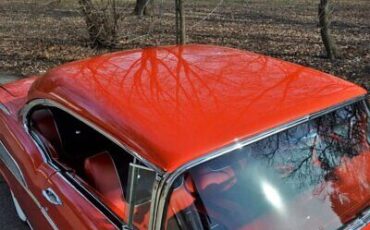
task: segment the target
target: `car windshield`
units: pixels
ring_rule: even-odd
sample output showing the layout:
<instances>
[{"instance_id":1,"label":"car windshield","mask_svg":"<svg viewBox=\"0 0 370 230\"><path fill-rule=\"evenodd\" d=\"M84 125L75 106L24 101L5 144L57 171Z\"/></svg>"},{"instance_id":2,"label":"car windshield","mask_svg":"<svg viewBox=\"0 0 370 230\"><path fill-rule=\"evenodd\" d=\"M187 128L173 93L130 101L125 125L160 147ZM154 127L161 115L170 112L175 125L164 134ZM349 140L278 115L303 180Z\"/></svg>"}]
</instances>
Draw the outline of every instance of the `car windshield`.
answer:
<instances>
[{"instance_id":1,"label":"car windshield","mask_svg":"<svg viewBox=\"0 0 370 230\"><path fill-rule=\"evenodd\" d=\"M364 102L358 102L276 134L199 165L187 171L174 182L168 204L165 229L194 229L335 229L346 225L367 209L370 203L370 148L369 115Z\"/></svg>"}]
</instances>

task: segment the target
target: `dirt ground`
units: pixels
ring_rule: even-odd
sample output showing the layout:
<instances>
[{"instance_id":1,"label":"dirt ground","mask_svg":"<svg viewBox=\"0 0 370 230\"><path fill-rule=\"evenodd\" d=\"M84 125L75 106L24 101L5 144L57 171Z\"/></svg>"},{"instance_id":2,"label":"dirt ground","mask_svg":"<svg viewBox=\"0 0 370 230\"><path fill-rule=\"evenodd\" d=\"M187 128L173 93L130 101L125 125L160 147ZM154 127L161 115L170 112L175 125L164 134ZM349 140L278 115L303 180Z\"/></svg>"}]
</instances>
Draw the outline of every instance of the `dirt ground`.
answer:
<instances>
[{"instance_id":1,"label":"dirt ground","mask_svg":"<svg viewBox=\"0 0 370 230\"><path fill-rule=\"evenodd\" d=\"M341 55L339 59L332 61L325 59L318 26L317 9L317 1L303 0L186 0L188 42L195 43L215 44L239 48L264 54L312 67L344 78L370 88L370 0L336 0L332 3L334 8L332 31ZM48 69L59 64L110 51L105 49L97 50L89 47L85 23L78 10L77 0L64 0L59 4L49 0L0 0L0 72L16 74L22 76L44 73ZM122 19L119 23L120 28L117 47L113 50L118 50L157 45L171 44L175 43L175 20L173 0L156 1L153 16L140 19L132 15L133 1L126 1L120 5L119 9L122 15Z\"/></svg>"}]
</instances>

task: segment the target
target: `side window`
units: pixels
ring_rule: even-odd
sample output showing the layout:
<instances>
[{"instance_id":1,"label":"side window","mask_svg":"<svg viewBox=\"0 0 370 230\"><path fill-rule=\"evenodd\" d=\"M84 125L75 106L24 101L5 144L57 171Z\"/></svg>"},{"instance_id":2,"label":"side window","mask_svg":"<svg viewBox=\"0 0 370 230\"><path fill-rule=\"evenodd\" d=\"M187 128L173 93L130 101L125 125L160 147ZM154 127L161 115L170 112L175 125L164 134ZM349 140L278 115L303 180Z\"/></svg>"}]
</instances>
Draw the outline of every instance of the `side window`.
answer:
<instances>
[{"instance_id":1,"label":"side window","mask_svg":"<svg viewBox=\"0 0 370 230\"><path fill-rule=\"evenodd\" d=\"M56 108L42 108L33 110L29 118L29 125L31 133L47 154L49 161L58 167L64 172L68 172L67 175L73 175L71 179L77 181L82 188L87 190L98 200L126 224L131 222L134 228L143 229L148 228L151 195L154 179L156 174L150 169L146 167L124 150L103 135L76 118L65 112Z\"/></svg>"}]
</instances>

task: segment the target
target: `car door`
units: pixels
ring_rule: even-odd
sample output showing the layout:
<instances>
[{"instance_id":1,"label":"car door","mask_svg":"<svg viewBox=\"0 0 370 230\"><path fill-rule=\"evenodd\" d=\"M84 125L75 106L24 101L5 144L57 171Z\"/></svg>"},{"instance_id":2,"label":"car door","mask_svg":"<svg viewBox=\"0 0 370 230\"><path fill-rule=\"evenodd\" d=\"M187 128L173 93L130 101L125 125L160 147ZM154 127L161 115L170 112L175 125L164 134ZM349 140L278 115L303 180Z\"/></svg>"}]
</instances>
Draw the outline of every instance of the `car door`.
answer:
<instances>
[{"instance_id":1,"label":"car door","mask_svg":"<svg viewBox=\"0 0 370 230\"><path fill-rule=\"evenodd\" d=\"M33 133L34 139L39 140L39 144L47 160L43 163L42 170L47 171L48 167L54 167L59 170L49 176L41 187L42 201L45 208L57 227L68 229L74 228L83 229L112 229L130 227L137 229L149 229L150 211L152 203L152 191L154 181L157 175L155 171L147 167L138 159L129 153L121 146L97 130L91 123L87 124L80 118L58 107L40 106L30 116L30 129ZM55 127L52 132L50 125ZM130 172L134 170L135 174Z\"/></svg>"},{"instance_id":2,"label":"car door","mask_svg":"<svg viewBox=\"0 0 370 230\"><path fill-rule=\"evenodd\" d=\"M26 215L27 220L33 228L43 227L43 229L53 229L46 211L40 202L39 189L40 184L44 183L47 177L53 173L50 169L42 170L40 167L42 160L40 153L29 137L25 133L19 121L15 117L7 116L0 112L0 170L11 191L12 191L20 206Z\"/></svg>"},{"instance_id":3,"label":"car door","mask_svg":"<svg viewBox=\"0 0 370 230\"><path fill-rule=\"evenodd\" d=\"M100 208L101 204L91 201L91 194L78 183L75 177L74 169L67 164L57 160L59 151L62 150L57 146L62 143L61 139L65 140L70 138L69 134L59 133L58 127L62 126L54 118L54 114L46 107L30 114L30 120L26 124L29 130L30 135L38 146L44 157L44 160L38 170L44 172L47 177L42 181L40 181L38 194L41 196L40 201L47 212L48 216L52 219L55 228L70 229L115 229L121 222L113 223ZM74 126L69 124L69 127Z\"/></svg>"},{"instance_id":4,"label":"car door","mask_svg":"<svg viewBox=\"0 0 370 230\"><path fill-rule=\"evenodd\" d=\"M46 181L42 192L44 200L44 207L48 210L48 214L53 220L56 226L60 229L116 229L114 224L91 202L76 188L74 184L69 181L65 178L68 172L59 172L54 174Z\"/></svg>"}]
</instances>

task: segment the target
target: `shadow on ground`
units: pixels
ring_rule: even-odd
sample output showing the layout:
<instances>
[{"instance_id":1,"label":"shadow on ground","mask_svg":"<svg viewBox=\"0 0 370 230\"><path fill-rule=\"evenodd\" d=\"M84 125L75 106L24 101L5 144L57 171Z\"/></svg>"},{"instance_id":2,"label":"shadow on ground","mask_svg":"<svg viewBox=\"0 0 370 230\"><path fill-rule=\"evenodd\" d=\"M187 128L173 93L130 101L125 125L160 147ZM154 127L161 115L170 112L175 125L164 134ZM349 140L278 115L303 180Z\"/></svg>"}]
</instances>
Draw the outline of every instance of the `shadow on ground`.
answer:
<instances>
[{"instance_id":1,"label":"shadow on ground","mask_svg":"<svg viewBox=\"0 0 370 230\"><path fill-rule=\"evenodd\" d=\"M10 192L8 187L6 183L0 175L0 229L13 229L11 230L20 229L29 229L26 223L21 222L18 218L12 201Z\"/></svg>"},{"instance_id":2,"label":"shadow on ground","mask_svg":"<svg viewBox=\"0 0 370 230\"><path fill-rule=\"evenodd\" d=\"M0 229L10 229L14 230L23 229L29 229L27 225L19 220L14 207L9 189L6 183L2 177L0 175ZM17 79L17 78L13 76L13 75L0 73L0 84L12 81Z\"/></svg>"}]
</instances>

